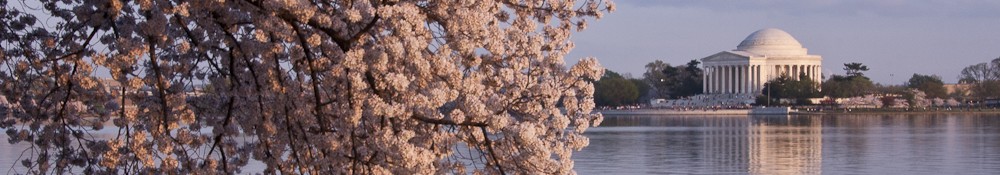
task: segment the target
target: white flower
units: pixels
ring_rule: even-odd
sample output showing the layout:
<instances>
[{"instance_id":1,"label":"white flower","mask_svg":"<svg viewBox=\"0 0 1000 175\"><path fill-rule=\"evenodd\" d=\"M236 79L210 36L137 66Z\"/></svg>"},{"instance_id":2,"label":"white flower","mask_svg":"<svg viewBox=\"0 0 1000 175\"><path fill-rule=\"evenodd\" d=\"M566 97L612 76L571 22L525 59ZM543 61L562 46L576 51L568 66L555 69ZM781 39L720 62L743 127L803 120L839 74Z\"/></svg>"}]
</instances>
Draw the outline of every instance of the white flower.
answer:
<instances>
[{"instance_id":1,"label":"white flower","mask_svg":"<svg viewBox=\"0 0 1000 175\"><path fill-rule=\"evenodd\" d=\"M522 4L508 4L502 1L443 1L427 2L325 1L285 0L250 2L154 0L112 1L82 1L39 11L0 17L6 21L45 13L55 17L48 22L77 27L49 28L41 32L39 24L11 23L12 32L24 34L28 42L0 39L0 43L38 43L0 50L0 65L14 69L0 75L0 106L10 108L17 120L30 126L9 128L17 135L12 140L30 144L53 143L39 149L89 153L81 157L35 154L25 160L34 165L31 171L41 174L79 170L82 166L93 167L93 174L133 173L192 174L232 174L252 161L263 163L268 174L463 174L467 172L499 173L498 165L510 174L541 173L572 174L572 153L588 144L582 133L602 120L601 114L591 114L593 87L589 80L600 78L604 70L594 58L584 58L574 65L565 65L565 57L574 46L570 39L573 29L585 29L588 18L598 18L615 7L611 2L585 1L580 9L574 1L527 1ZM104 131L80 130L81 126L100 125L113 123L117 130L105 138ZM69 117L87 118L87 125L55 120ZM78 144L64 136L86 136L89 143ZM113 79L99 89L95 77ZM93 39L86 34L81 32L97 31ZM65 114L59 104L65 100Z\"/></svg>"},{"instance_id":2,"label":"white flower","mask_svg":"<svg viewBox=\"0 0 1000 175\"><path fill-rule=\"evenodd\" d=\"M362 17L360 11L355 9L349 9L345 11L345 14L348 21L353 22L357 22L361 21Z\"/></svg>"}]
</instances>

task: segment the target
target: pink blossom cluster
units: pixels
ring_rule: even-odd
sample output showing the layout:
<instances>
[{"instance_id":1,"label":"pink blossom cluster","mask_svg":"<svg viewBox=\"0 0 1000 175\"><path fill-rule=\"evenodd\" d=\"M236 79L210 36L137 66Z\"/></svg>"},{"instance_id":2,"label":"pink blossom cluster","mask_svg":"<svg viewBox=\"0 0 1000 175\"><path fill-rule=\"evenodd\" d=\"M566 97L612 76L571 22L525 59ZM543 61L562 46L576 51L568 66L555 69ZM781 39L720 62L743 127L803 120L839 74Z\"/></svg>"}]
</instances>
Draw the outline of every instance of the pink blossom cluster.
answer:
<instances>
[{"instance_id":1,"label":"pink blossom cluster","mask_svg":"<svg viewBox=\"0 0 1000 175\"><path fill-rule=\"evenodd\" d=\"M588 145L585 130L600 123L602 116L593 112L593 81L601 77L604 70L594 58L584 58L574 65L565 64L564 57L574 47L569 35L587 27L588 20L600 18L616 8L609 0L454 0L432 1L383 0L374 1L238 0L138 0L134 1L108 0L66 1L43 0L36 2L0 2L0 127L6 131L10 143L31 144L20 162L30 173L141 174L220 174L237 173L250 162L262 162L265 174L433 174L456 173L518 174L522 173L573 174L572 153Z\"/></svg>"}]
</instances>

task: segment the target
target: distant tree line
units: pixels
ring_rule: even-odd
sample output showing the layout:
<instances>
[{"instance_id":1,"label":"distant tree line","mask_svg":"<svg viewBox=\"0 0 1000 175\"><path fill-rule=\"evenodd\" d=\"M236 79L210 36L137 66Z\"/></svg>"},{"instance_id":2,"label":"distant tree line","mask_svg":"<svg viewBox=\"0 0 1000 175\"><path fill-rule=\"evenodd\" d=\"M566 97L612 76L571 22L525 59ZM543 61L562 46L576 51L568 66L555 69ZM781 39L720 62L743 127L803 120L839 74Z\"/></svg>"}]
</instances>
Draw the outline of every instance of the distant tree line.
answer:
<instances>
[{"instance_id":1,"label":"distant tree line","mask_svg":"<svg viewBox=\"0 0 1000 175\"><path fill-rule=\"evenodd\" d=\"M599 80L594 83L595 89L594 99L596 106L617 106L643 103L640 98L647 95L650 90L650 86L642 80L629 77L625 77L618 73L610 70L605 70L605 74Z\"/></svg>"},{"instance_id":2,"label":"distant tree line","mask_svg":"<svg viewBox=\"0 0 1000 175\"><path fill-rule=\"evenodd\" d=\"M946 89L944 88L944 84L940 77L936 75L929 75L913 74L911 78L907 81L905 85L907 88L914 89L924 92L928 98L947 98L948 96Z\"/></svg>"},{"instance_id":3,"label":"distant tree line","mask_svg":"<svg viewBox=\"0 0 1000 175\"><path fill-rule=\"evenodd\" d=\"M990 61L968 66L961 71L959 84L968 84L968 89L956 88L950 95L939 75L932 75L914 74L902 85L888 85L876 84L864 73L871 69L862 63L857 62L845 63L843 69L845 71L843 75L834 74L824 80L814 80L807 76L799 75L797 79L790 76L784 75L766 82L763 90L757 100L757 104L775 103L778 99L788 99L793 100L795 104L810 104L809 98L844 98L857 97L873 94L881 94L887 103L892 102L898 96L905 99L911 106L918 103L923 99L956 99L971 100L994 99L1000 98L1000 57ZM595 83L595 103L600 106L608 106L643 103L647 100L656 98L673 99L695 95L702 93L703 83L703 71L700 67L700 61L692 60L683 65L673 66L660 60L656 60L645 65L646 70L641 79L626 77L609 70L602 79Z\"/></svg>"},{"instance_id":4,"label":"distant tree line","mask_svg":"<svg viewBox=\"0 0 1000 175\"><path fill-rule=\"evenodd\" d=\"M683 65L673 66L660 60L657 60L649 63L645 66L646 70L643 80L650 84L653 91L652 98L657 98L672 99L700 94L703 92L703 71L700 67L700 62L696 60L692 60Z\"/></svg>"},{"instance_id":5,"label":"distant tree line","mask_svg":"<svg viewBox=\"0 0 1000 175\"><path fill-rule=\"evenodd\" d=\"M821 97L838 98L844 98L857 97L872 94L881 94L886 106L892 106L888 103L894 102L896 97L890 94L900 95L903 98L910 104L916 104L924 99L945 98L949 97L944 87L944 83L939 76L915 74L902 86L882 85L873 83L870 79L863 74L870 69L862 63L853 62L844 64L845 75L833 75L821 84L822 92L814 86L815 81L806 76L802 75L797 79L793 79L787 76L782 76L767 82L762 93L757 99L756 103L761 105L770 104L777 104L778 99L790 99L794 100L794 104L803 105L812 103L807 98L817 98Z\"/></svg>"},{"instance_id":6,"label":"distant tree line","mask_svg":"<svg viewBox=\"0 0 1000 175\"><path fill-rule=\"evenodd\" d=\"M822 83L822 87L823 95L833 98L842 98L860 96L873 92L874 83L869 78L864 75L864 72L869 70L869 68L861 63L853 62L844 64L844 69L847 75L833 75L826 81Z\"/></svg>"},{"instance_id":7,"label":"distant tree line","mask_svg":"<svg viewBox=\"0 0 1000 175\"><path fill-rule=\"evenodd\" d=\"M779 99L787 98L788 99L794 99L796 104L809 104L808 98L815 98L822 97L822 95L816 86L818 83L805 74L800 74L797 80L786 75L780 76L765 83L762 93L763 95L758 96L756 103L761 105L772 104L778 104Z\"/></svg>"},{"instance_id":8,"label":"distant tree line","mask_svg":"<svg viewBox=\"0 0 1000 175\"><path fill-rule=\"evenodd\" d=\"M703 71L700 67L700 62L696 60L692 60L683 65L673 66L660 60L656 60L645 65L646 71L641 79L633 78L610 70L606 70L604 76L599 80L595 82L595 103L599 106L615 106L645 103L649 100L659 98L670 99L690 96L702 93L703 84L702 79Z\"/></svg>"},{"instance_id":9,"label":"distant tree line","mask_svg":"<svg viewBox=\"0 0 1000 175\"><path fill-rule=\"evenodd\" d=\"M959 77L959 82L965 84L969 84L970 97L974 99L995 99L1000 98L1000 57L999 57L987 62L971 65L962 70Z\"/></svg>"},{"instance_id":10,"label":"distant tree line","mask_svg":"<svg viewBox=\"0 0 1000 175\"><path fill-rule=\"evenodd\" d=\"M819 98L824 96L834 98L842 98L860 96L871 93L875 86L872 81L863 74L870 69L861 63L853 62L844 64L844 68L846 75L833 75L828 80L820 83L816 83L823 80L813 80L808 76L801 74L798 79L783 75L768 81L765 85L761 95L757 97L756 104L761 105L765 105L769 104L774 105L778 104L779 99L790 99L794 100L794 104L802 105L811 104L810 98ZM820 84L820 86L815 85Z\"/></svg>"}]
</instances>

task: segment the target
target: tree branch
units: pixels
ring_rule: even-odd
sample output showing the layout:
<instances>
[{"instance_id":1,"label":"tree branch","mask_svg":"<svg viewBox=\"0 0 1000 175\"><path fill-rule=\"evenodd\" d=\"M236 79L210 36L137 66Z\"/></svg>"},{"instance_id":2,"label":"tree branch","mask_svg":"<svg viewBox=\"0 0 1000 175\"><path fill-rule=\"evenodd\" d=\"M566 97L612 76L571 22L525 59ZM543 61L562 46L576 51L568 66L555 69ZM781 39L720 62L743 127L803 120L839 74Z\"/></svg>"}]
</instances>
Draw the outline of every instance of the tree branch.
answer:
<instances>
[{"instance_id":1,"label":"tree branch","mask_svg":"<svg viewBox=\"0 0 1000 175\"><path fill-rule=\"evenodd\" d=\"M501 166L496 154L493 148L492 141L489 139L487 131L485 126L479 126L480 130L483 134L486 146L493 160L494 164L498 170L499 170L502 175L506 175L502 166Z\"/></svg>"}]
</instances>

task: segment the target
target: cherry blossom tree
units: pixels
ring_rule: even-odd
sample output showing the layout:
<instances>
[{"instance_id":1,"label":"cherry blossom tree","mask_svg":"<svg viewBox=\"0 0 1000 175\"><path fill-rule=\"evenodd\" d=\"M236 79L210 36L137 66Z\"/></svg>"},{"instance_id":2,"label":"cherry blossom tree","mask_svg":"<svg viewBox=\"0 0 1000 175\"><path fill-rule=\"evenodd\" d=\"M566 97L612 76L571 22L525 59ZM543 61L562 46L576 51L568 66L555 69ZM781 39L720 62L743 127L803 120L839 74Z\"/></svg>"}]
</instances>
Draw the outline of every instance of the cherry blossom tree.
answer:
<instances>
[{"instance_id":1,"label":"cherry blossom tree","mask_svg":"<svg viewBox=\"0 0 1000 175\"><path fill-rule=\"evenodd\" d=\"M842 108L880 108L886 105L883 101L884 97L878 97L869 94L869 95L853 97L845 98L840 104ZM890 107L893 104L889 103ZM890 100L893 98L887 98Z\"/></svg>"},{"instance_id":2,"label":"cherry blossom tree","mask_svg":"<svg viewBox=\"0 0 1000 175\"><path fill-rule=\"evenodd\" d=\"M251 0L187 1L183 0L45 0L37 1L0 1L0 119L11 144L31 144L19 162L31 173L142 174L237 173L250 162L261 162L265 173L310 174L410 174L473 173L505 174L523 172L554 174L574 173L571 155L589 144L583 132L601 122L603 116L591 112L594 105L592 82L602 76L604 69L592 58L585 58L567 67L563 57L574 47L569 35L586 28L589 20L598 19L616 8L610 1L458 0L426 1L378 0L361 1Z\"/></svg>"},{"instance_id":3,"label":"cherry blossom tree","mask_svg":"<svg viewBox=\"0 0 1000 175\"><path fill-rule=\"evenodd\" d=\"M946 106L951 107L957 107L961 105L962 103L957 100L954 99L954 98L950 98L946 100Z\"/></svg>"},{"instance_id":4,"label":"cherry blossom tree","mask_svg":"<svg viewBox=\"0 0 1000 175\"><path fill-rule=\"evenodd\" d=\"M911 106L910 107L923 109L928 107L932 105L932 99L928 99L926 94L924 92L917 89L909 89L909 93L907 94L906 94L908 102L909 102Z\"/></svg>"}]
</instances>

